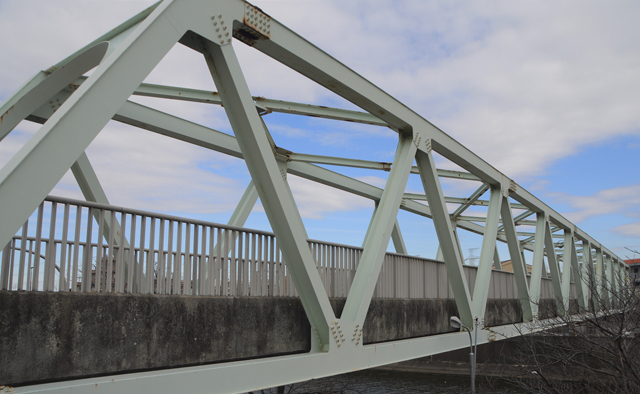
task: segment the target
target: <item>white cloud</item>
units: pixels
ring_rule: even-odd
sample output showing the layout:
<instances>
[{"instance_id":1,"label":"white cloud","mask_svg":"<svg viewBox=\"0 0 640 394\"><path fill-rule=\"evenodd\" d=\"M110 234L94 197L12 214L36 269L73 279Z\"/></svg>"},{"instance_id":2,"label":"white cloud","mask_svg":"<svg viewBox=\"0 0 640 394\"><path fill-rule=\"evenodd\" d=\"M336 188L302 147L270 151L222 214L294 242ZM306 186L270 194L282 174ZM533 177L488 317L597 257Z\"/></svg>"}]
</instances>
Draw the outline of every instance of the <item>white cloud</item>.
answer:
<instances>
[{"instance_id":1,"label":"white cloud","mask_svg":"<svg viewBox=\"0 0 640 394\"><path fill-rule=\"evenodd\" d=\"M112 122L96 139L86 151L111 204L162 212L180 212L201 214L232 211L244 190L242 182L219 173L245 172L244 162L218 153L131 127ZM75 180L69 172L52 193L76 198L81 196L78 191Z\"/></svg>"},{"instance_id":2,"label":"white cloud","mask_svg":"<svg viewBox=\"0 0 640 394\"><path fill-rule=\"evenodd\" d=\"M636 71L640 65L640 53L637 40L640 6L633 1L609 3L591 1L580 4L538 2L446 3L408 2L377 2L374 8L360 2L314 2L290 4L262 2L263 9L272 9L272 15L406 103L511 177L539 175L552 161L578 151L582 145L596 142L617 135L639 132L640 120L635 110L640 104L640 82ZM332 28L325 28L328 20Z\"/></svg>"},{"instance_id":3,"label":"white cloud","mask_svg":"<svg viewBox=\"0 0 640 394\"><path fill-rule=\"evenodd\" d=\"M352 211L363 209L369 209L372 205L371 201L365 198L319 184L296 176L289 175L287 178L298 208L302 217L312 219L321 219L329 213Z\"/></svg>"},{"instance_id":4,"label":"white cloud","mask_svg":"<svg viewBox=\"0 0 640 394\"><path fill-rule=\"evenodd\" d=\"M640 77L640 43L637 39L640 4L631 0L612 3L587 1L576 4L557 2L376 2L375 7L366 2L256 2L260 7L290 28L395 96L521 184L519 178L540 175L554 160L577 152L581 146L640 131ZM243 166L196 148L155 136L151 140L123 137L132 133L117 129L99 136L89 150L90 156L111 197L122 205L137 204L146 199L153 202L155 209L171 209L173 200L196 212L229 208L242 191L241 182L231 180L248 176ZM0 0L0 35L10 38L0 42L0 102L38 70L45 69L155 1L84 1ZM234 43L252 94L272 98L354 108L350 103L243 44ZM146 81L204 89L215 89L201 56L179 45L172 50ZM287 147L287 140L309 137L311 147L355 146L372 135L382 135L389 130L357 129L358 125L348 125L354 132L347 136L337 133L327 124L326 133L311 132L295 126L273 125L280 145ZM589 197L563 196L576 211L573 217L580 221L595 215L637 211L637 188L612 196L606 190ZM328 213L359 209L360 203L341 194L320 196L311 185L292 180L292 187L305 217L322 217ZM146 100L162 109L227 132L229 127L221 111L210 106ZM1 161L20 146L31 130L0 142ZM445 192L457 196L470 193L478 185L444 180ZM370 159L395 149L396 140L384 139L367 158L358 150L358 158ZM370 177L365 181L384 187L384 178ZM71 186L73 181L65 177L60 187ZM221 167L232 168L221 176ZM219 190L233 190L222 196Z\"/></svg>"},{"instance_id":5,"label":"white cloud","mask_svg":"<svg viewBox=\"0 0 640 394\"><path fill-rule=\"evenodd\" d=\"M361 177L357 177L356 179L366 183L370 184L379 188L384 188L388 179L380 177L374 176L363 176Z\"/></svg>"},{"instance_id":6,"label":"white cloud","mask_svg":"<svg viewBox=\"0 0 640 394\"><path fill-rule=\"evenodd\" d=\"M550 193L550 196L558 202L568 204L574 211L563 214L569 219L578 223L590 218L603 215L618 214L630 217L640 218L640 185L632 185L630 186L620 187L602 190L590 196L577 196L564 193Z\"/></svg>"},{"instance_id":7,"label":"white cloud","mask_svg":"<svg viewBox=\"0 0 640 394\"><path fill-rule=\"evenodd\" d=\"M616 227L610 230L610 231L620 235L631 237L640 238L640 222L631 223Z\"/></svg>"}]
</instances>

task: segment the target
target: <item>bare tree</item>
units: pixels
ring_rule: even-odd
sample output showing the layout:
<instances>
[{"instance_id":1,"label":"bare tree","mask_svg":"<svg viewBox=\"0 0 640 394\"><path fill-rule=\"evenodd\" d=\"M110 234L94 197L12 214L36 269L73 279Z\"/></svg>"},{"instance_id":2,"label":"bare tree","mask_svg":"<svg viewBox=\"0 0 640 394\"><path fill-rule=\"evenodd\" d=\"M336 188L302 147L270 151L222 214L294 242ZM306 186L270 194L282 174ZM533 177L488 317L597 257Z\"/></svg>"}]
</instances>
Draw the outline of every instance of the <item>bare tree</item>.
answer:
<instances>
[{"instance_id":1,"label":"bare tree","mask_svg":"<svg viewBox=\"0 0 640 394\"><path fill-rule=\"evenodd\" d=\"M518 366L520 374L513 382L523 389L537 393L640 393L640 297L632 285L620 278L614 278L618 291L612 291L612 283L598 283L593 272L586 278L590 297L588 308L580 308L577 303L572 303L570 313L558 314L556 310L542 312L554 317L548 320L531 323L529 328L539 332L535 334L522 335L513 342L516 348L504 361ZM550 325L557 328L543 330L542 324ZM543 310L543 304L538 307Z\"/></svg>"}]
</instances>

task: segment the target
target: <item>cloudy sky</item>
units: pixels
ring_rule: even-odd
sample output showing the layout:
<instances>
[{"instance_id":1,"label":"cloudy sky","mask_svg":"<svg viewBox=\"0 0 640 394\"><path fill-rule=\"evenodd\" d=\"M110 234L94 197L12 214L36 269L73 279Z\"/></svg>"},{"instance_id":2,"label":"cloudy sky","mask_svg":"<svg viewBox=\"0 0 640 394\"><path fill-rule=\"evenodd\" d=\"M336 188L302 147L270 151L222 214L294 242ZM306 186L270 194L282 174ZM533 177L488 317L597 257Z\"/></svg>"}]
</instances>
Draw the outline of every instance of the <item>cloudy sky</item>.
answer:
<instances>
[{"instance_id":1,"label":"cloudy sky","mask_svg":"<svg viewBox=\"0 0 640 394\"><path fill-rule=\"evenodd\" d=\"M640 3L636 1L476 1L349 1L255 1L266 12L400 100L557 210L619 255L633 257L624 247L640 249L640 24ZM111 122L86 151L112 203L225 223L250 179L242 161ZM36 72L52 65L147 6L154 1L0 0L0 88L1 102ZM294 151L392 162L397 138L389 129L270 113L265 119L278 145ZM290 183L311 237L356 245L362 242L372 210L371 202L290 176ZM350 109L356 107L239 42L234 43L253 95ZM147 82L216 90L201 56L178 44L148 78ZM221 108L135 97L136 101L232 134ZM402 213L399 218L409 253L433 257L438 244L428 220ZM25 121L0 144L0 164L4 164L39 127ZM384 185L386 173L331 168L376 185ZM478 184L444 181L445 194L465 198ZM67 174L51 194L81 197L72 175ZM247 227L269 228L259 205L248 221ZM481 244L479 237L460 233L465 253ZM419 178L412 175L407 191L420 192Z\"/></svg>"}]
</instances>

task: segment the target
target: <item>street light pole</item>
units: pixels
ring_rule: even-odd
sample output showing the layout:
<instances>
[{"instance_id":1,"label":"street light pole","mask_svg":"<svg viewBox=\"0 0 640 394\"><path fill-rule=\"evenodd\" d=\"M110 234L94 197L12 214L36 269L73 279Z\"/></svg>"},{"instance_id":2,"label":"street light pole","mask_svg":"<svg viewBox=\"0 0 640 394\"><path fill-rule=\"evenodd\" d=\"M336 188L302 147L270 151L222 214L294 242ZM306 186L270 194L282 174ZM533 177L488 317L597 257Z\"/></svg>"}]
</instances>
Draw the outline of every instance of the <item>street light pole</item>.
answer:
<instances>
[{"instance_id":1,"label":"street light pole","mask_svg":"<svg viewBox=\"0 0 640 394\"><path fill-rule=\"evenodd\" d=\"M463 324L458 317L452 316L450 319L450 323L452 327L460 329L461 328L465 329L468 332L470 341L470 365L471 371L470 375L471 381L471 393L474 394L476 393L475 386L476 358L477 350L477 335L478 321L477 317L474 321L475 331L474 335L475 337L475 350L474 347L474 342L471 335L470 329Z\"/></svg>"}]
</instances>

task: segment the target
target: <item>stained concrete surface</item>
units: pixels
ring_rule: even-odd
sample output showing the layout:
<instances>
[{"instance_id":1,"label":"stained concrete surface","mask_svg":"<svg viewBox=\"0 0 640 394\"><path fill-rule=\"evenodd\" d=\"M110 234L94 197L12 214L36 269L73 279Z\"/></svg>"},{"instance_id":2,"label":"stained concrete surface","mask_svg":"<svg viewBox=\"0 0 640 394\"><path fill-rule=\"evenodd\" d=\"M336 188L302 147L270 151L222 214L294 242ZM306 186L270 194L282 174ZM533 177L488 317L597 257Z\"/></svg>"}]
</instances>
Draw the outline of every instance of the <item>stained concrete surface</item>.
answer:
<instances>
[{"instance_id":1,"label":"stained concrete surface","mask_svg":"<svg viewBox=\"0 0 640 394\"><path fill-rule=\"evenodd\" d=\"M0 384L17 385L118 373L202 364L275 355L306 352L310 351L310 327L299 298L286 297L225 297L193 296L0 291ZM450 316L458 314L454 299L373 299L364 326L364 344L375 343L454 331L449 324ZM521 321L521 310L517 300L490 300L485 317L487 324L504 324ZM337 317L343 310L345 299L331 299Z\"/></svg>"}]
</instances>

